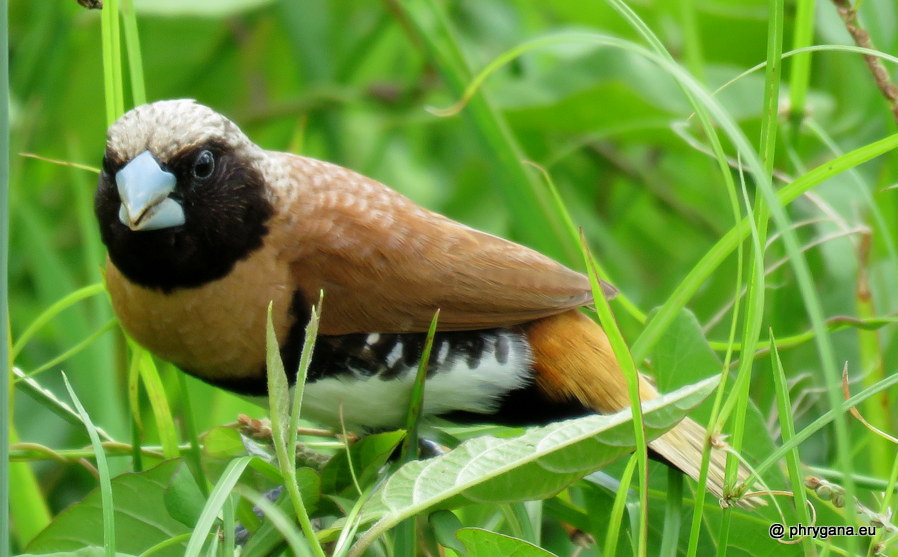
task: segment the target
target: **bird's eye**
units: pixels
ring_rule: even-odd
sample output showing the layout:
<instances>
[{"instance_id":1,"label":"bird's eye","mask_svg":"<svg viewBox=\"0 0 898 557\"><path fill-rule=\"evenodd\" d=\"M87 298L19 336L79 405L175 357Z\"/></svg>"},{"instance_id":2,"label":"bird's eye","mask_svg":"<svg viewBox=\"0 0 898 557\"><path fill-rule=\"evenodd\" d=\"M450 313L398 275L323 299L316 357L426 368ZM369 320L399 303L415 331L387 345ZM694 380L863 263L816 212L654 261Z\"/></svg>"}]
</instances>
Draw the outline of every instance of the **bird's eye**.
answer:
<instances>
[{"instance_id":1,"label":"bird's eye","mask_svg":"<svg viewBox=\"0 0 898 557\"><path fill-rule=\"evenodd\" d=\"M203 150L197 157L194 163L193 172L194 177L201 180L209 178L212 174L214 170L214 158L212 154L209 150Z\"/></svg>"}]
</instances>

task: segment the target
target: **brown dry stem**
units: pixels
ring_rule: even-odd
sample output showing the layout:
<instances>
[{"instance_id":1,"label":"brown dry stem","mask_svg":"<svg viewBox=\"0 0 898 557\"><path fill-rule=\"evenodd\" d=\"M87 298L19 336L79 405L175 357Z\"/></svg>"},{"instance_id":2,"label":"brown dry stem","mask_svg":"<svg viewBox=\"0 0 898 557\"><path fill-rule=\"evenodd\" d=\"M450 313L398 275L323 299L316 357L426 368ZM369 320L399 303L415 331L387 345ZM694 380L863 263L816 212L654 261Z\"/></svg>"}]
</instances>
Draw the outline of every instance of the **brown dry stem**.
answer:
<instances>
[{"instance_id":1,"label":"brown dry stem","mask_svg":"<svg viewBox=\"0 0 898 557\"><path fill-rule=\"evenodd\" d=\"M889 74L879 57L864 54L864 58L877 86L889 104L891 110L896 121L898 121L898 87L892 82ZM849 0L832 0L849 33L857 46L877 51L869 34L859 23L856 9Z\"/></svg>"}]
</instances>

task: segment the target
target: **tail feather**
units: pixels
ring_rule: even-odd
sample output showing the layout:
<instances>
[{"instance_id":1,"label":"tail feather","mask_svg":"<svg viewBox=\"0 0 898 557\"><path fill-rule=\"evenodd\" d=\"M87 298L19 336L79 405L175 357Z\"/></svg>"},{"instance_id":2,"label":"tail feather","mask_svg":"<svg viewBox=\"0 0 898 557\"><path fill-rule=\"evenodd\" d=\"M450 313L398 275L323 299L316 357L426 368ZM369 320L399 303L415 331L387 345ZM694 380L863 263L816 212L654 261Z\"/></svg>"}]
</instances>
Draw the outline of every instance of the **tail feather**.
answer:
<instances>
[{"instance_id":1,"label":"tail feather","mask_svg":"<svg viewBox=\"0 0 898 557\"><path fill-rule=\"evenodd\" d=\"M577 310L573 310L533 322L526 330L533 353L537 384L551 398L561 400L573 398L601 413L614 413L630 406L630 399L626 379L614 355L607 337L601 327ZM695 480L699 479L703 451L706 443L706 429L690 418L686 418L671 430L650 443L650 448L674 466ZM707 489L723 501L728 497L725 488L726 451L712 445L710 455ZM659 393L646 378L640 377L639 392L642 401L660 397ZM740 483L746 480L751 473L740 462L737 477ZM739 501L740 506L751 507L754 503Z\"/></svg>"}]
</instances>

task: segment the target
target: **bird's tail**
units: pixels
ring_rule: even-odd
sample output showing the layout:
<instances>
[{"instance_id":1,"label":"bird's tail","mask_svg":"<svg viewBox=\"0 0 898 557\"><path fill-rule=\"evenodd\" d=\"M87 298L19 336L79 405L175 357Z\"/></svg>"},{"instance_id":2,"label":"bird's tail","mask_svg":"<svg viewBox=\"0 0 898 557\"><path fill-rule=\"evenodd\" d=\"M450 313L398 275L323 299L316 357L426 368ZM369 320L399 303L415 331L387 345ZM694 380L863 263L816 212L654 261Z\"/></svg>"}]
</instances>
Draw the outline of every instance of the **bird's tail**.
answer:
<instances>
[{"instance_id":1,"label":"bird's tail","mask_svg":"<svg viewBox=\"0 0 898 557\"><path fill-rule=\"evenodd\" d=\"M701 467L701 460L707 437L706 428L690 418L686 417L672 429L649 444L650 448L691 478L698 481ZM729 497L724 491L726 460L726 444L721 441L712 443L710 452L706 488L722 502L728 501ZM737 473L737 484L743 483L750 475L749 470L740 463ZM756 502L745 499L737 502L740 506L751 507Z\"/></svg>"},{"instance_id":2,"label":"bird's tail","mask_svg":"<svg viewBox=\"0 0 898 557\"><path fill-rule=\"evenodd\" d=\"M614 355L608 339L601 327L577 310L573 310L533 322L527 329L527 336L532 348L538 385L549 397L559 400L573 398L603 414L613 413L631 406L626 379ZM704 427L687 417L672 429L649 444L651 450L693 479L698 480L707 434ZM707 489L721 500L726 500L725 486L726 445L722 441L711 443ZM644 401L661 396L645 377L640 376L639 387L640 398ZM738 473L738 483L748 478L750 472L740 463Z\"/></svg>"}]
</instances>

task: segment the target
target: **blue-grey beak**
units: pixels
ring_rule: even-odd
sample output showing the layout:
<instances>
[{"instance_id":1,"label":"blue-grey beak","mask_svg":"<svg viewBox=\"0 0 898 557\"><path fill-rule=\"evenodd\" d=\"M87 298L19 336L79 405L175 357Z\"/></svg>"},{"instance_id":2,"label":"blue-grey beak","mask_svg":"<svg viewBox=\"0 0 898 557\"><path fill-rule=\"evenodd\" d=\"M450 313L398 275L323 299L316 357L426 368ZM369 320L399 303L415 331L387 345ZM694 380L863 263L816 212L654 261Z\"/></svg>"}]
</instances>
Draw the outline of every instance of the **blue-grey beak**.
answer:
<instances>
[{"instance_id":1,"label":"blue-grey beak","mask_svg":"<svg viewBox=\"0 0 898 557\"><path fill-rule=\"evenodd\" d=\"M175 190L176 178L172 173L163 170L149 151L144 151L116 173L115 179L122 204L119 213L119 220L133 231L162 229L181 225L185 223L185 217L183 207L168 195Z\"/></svg>"}]
</instances>

